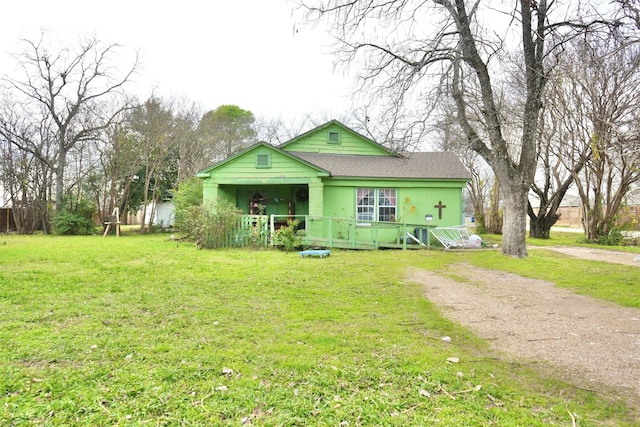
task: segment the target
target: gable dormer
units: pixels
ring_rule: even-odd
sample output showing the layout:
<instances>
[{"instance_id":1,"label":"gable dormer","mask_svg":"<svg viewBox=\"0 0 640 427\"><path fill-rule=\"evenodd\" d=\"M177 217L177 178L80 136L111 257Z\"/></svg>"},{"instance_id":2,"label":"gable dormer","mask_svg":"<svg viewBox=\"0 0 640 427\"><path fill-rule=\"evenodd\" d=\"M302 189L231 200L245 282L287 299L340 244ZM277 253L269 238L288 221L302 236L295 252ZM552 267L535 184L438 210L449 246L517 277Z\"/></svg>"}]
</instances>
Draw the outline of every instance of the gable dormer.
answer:
<instances>
[{"instance_id":1,"label":"gable dormer","mask_svg":"<svg viewBox=\"0 0 640 427\"><path fill-rule=\"evenodd\" d=\"M298 152L315 153L360 155L381 156L395 155L390 150L370 139L350 129L336 120L332 120L282 144L279 148L292 153Z\"/></svg>"}]
</instances>

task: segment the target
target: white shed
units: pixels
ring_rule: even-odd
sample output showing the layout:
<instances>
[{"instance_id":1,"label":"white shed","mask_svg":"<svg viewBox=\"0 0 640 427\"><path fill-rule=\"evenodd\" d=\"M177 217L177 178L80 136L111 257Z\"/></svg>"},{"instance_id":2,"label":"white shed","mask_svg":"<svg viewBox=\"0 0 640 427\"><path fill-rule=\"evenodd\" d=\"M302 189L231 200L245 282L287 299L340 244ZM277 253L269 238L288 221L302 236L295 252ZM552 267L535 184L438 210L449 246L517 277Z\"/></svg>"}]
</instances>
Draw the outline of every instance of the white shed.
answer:
<instances>
[{"instance_id":1,"label":"white shed","mask_svg":"<svg viewBox=\"0 0 640 427\"><path fill-rule=\"evenodd\" d=\"M145 224L149 223L150 216L152 212L154 213L153 222L154 225L164 228L168 227L172 227L174 223L174 215L175 207L172 201L168 200L169 201L161 201L157 203L155 209L153 209L153 203L148 205L147 207L145 219Z\"/></svg>"}]
</instances>

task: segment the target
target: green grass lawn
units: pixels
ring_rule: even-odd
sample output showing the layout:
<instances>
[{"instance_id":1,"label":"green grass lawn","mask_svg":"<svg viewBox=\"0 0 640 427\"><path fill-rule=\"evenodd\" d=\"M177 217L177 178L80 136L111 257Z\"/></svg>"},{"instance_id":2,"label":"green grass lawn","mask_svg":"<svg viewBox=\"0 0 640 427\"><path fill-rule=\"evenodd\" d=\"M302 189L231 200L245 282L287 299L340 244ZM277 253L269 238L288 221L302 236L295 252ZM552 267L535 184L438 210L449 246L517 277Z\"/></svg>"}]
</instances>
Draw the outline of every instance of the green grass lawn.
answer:
<instances>
[{"instance_id":1,"label":"green grass lawn","mask_svg":"<svg viewBox=\"0 0 640 427\"><path fill-rule=\"evenodd\" d=\"M403 281L405 269L413 266L446 272L461 261L557 281L560 285L632 306L640 296L629 283L640 283L638 270L618 265L614 270L597 262L592 273L612 277L605 293L593 281L563 282L562 271L589 267L585 264L537 250L527 260L508 260L495 251L452 253L437 251L333 251L329 258L305 258L273 250L195 250L191 244L173 242L165 235L116 237L0 236L0 425L31 426L169 425L352 426L515 426L572 425L572 414L579 426L634 425L629 409L535 372L522 363L501 363L483 342L464 329L444 319L422 293L420 286ZM441 340L444 335L452 338L450 344ZM460 363L447 361L454 356Z\"/></svg>"}]
</instances>

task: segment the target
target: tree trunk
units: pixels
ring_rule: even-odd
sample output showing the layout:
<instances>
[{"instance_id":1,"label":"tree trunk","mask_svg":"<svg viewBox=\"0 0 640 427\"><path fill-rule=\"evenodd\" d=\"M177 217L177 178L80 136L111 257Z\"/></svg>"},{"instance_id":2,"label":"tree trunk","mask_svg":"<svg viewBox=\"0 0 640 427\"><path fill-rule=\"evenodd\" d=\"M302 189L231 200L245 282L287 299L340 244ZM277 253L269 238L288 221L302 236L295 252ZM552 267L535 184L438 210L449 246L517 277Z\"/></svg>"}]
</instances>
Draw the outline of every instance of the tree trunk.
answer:
<instances>
[{"instance_id":1,"label":"tree trunk","mask_svg":"<svg viewBox=\"0 0 640 427\"><path fill-rule=\"evenodd\" d=\"M158 200L157 202L156 197L156 188L155 183L152 192L152 196L150 201L151 203L151 209L149 215L149 220L147 224L147 229L150 233L151 232L154 221L155 214L156 214ZM159 178L157 176L153 183L158 182Z\"/></svg>"},{"instance_id":2,"label":"tree trunk","mask_svg":"<svg viewBox=\"0 0 640 427\"><path fill-rule=\"evenodd\" d=\"M533 238L548 239L550 238L550 229L558 220L561 216L557 212L557 206L553 205L546 210L542 205L539 209L538 215L536 215L530 203L529 202L527 208L530 226L529 237ZM541 204L543 203L541 198Z\"/></svg>"},{"instance_id":3,"label":"tree trunk","mask_svg":"<svg viewBox=\"0 0 640 427\"><path fill-rule=\"evenodd\" d=\"M493 234L502 234L503 220L500 214L500 190L499 181L495 178L491 194L491 203L489 209L488 227L488 231Z\"/></svg>"},{"instance_id":4,"label":"tree trunk","mask_svg":"<svg viewBox=\"0 0 640 427\"><path fill-rule=\"evenodd\" d=\"M535 220L530 218L530 230L529 235L531 238L550 239L550 228L556 223L560 216L558 215L542 215L535 218Z\"/></svg>"},{"instance_id":5,"label":"tree trunk","mask_svg":"<svg viewBox=\"0 0 640 427\"><path fill-rule=\"evenodd\" d=\"M604 235L606 236L604 226L605 223L604 218L604 213L601 190L600 188L594 190L593 201L583 199L583 219L587 240L596 240Z\"/></svg>"},{"instance_id":6,"label":"tree trunk","mask_svg":"<svg viewBox=\"0 0 640 427\"><path fill-rule=\"evenodd\" d=\"M503 231L502 254L517 258L522 258L527 257L526 240L526 227L528 196L529 186L516 184L509 185L509 189L501 189L504 195L503 226Z\"/></svg>"},{"instance_id":7,"label":"tree trunk","mask_svg":"<svg viewBox=\"0 0 640 427\"><path fill-rule=\"evenodd\" d=\"M582 220L586 235L586 239L590 241L597 239L598 235L596 216L592 212L591 208L583 205L583 216Z\"/></svg>"},{"instance_id":8,"label":"tree trunk","mask_svg":"<svg viewBox=\"0 0 640 427\"><path fill-rule=\"evenodd\" d=\"M66 164L66 154L63 150L62 144L60 144L58 158L58 162L55 169L56 183L55 211L59 212L63 209L64 183L64 175Z\"/></svg>"},{"instance_id":9,"label":"tree trunk","mask_svg":"<svg viewBox=\"0 0 640 427\"><path fill-rule=\"evenodd\" d=\"M140 232L144 234L147 230L146 229L146 222L147 206L149 202L148 194L150 185L150 176L151 172L150 171L148 163L145 167L145 180L144 184L143 203L142 219L141 221Z\"/></svg>"},{"instance_id":10,"label":"tree trunk","mask_svg":"<svg viewBox=\"0 0 640 427\"><path fill-rule=\"evenodd\" d=\"M140 228L139 230L143 235L146 231L146 220L147 210L146 199L143 205L141 214L142 218Z\"/></svg>"}]
</instances>

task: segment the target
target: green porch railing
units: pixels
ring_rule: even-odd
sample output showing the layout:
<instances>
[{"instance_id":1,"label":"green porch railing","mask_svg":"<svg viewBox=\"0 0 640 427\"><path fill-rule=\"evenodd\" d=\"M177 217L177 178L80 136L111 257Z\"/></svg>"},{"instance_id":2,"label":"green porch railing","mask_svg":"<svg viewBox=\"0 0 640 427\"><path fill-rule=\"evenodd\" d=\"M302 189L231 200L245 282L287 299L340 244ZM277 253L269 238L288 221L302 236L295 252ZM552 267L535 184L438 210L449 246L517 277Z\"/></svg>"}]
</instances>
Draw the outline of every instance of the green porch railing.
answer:
<instances>
[{"instance_id":1,"label":"green porch railing","mask_svg":"<svg viewBox=\"0 0 640 427\"><path fill-rule=\"evenodd\" d=\"M265 215L242 215L239 219L237 228L234 236L230 236L234 241L234 246L244 247L251 246L260 246L265 247L270 243L269 222L269 216Z\"/></svg>"},{"instance_id":2,"label":"green porch railing","mask_svg":"<svg viewBox=\"0 0 640 427\"><path fill-rule=\"evenodd\" d=\"M272 244L274 233L281 227L287 225L288 220L298 220L298 229L304 246L358 249L378 249L385 248L406 249L431 248L431 229L437 227L431 225L373 221L358 221L354 219L329 217L277 215L241 215L236 228L225 237L225 242L220 246L235 247L248 247L252 246L265 247Z\"/></svg>"},{"instance_id":3,"label":"green porch railing","mask_svg":"<svg viewBox=\"0 0 640 427\"><path fill-rule=\"evenodd\" d=\"M282 226L286 225L288 220L299 220L298 227L301 233L301 237L304 245L310 246L344 248L355 249L369 249L392 248L400 249L431 248L431 236L430 229L437 227L433 225L375 221L358 221L354 219L342 218L307 216L269 215L269 242L272 242L272 237L276 230Z\"/></svg>"},{"instance_id":4,"label":"green porch railing","mask_svg":"<svg viewBox=\"0 0 640 427\"><path fill-rule=\"evenodd\" d=\"M241 215L233 226L219 231L210 237L209 247L215 248L228 247L265 247L270 243L269 222L269 217L265 215Z\"/></svg>"}]
</instances>

